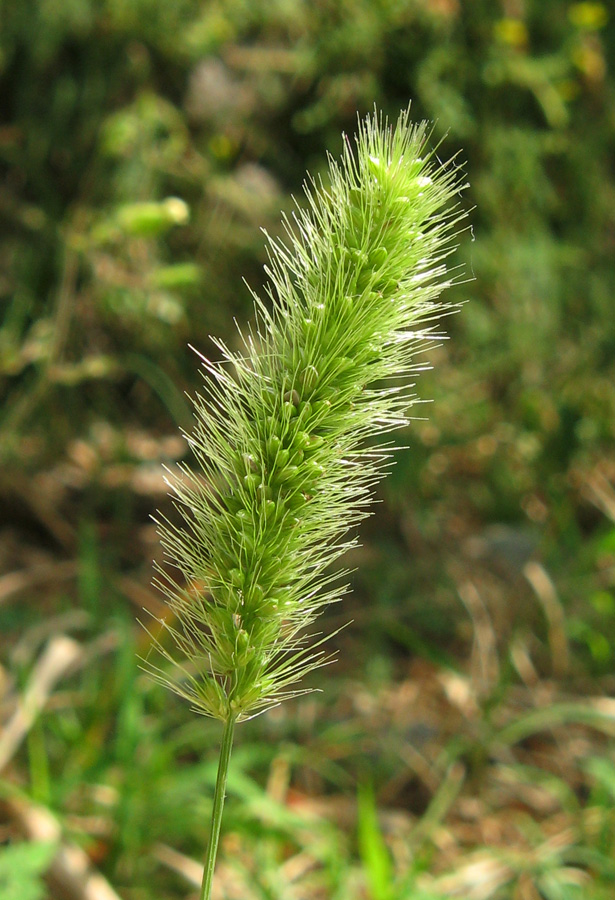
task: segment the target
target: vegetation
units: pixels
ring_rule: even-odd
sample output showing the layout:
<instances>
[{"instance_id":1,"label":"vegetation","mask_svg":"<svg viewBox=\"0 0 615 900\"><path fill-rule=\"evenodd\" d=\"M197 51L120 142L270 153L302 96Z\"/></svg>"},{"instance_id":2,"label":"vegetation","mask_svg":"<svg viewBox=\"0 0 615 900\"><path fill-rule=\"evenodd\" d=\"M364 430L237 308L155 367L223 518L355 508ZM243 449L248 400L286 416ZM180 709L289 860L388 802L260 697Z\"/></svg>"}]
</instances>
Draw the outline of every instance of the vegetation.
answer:
<instances>
[{"instance_id":1,"label":"vegetation","mask_svg":"<svg viewBox=\"0 0 615 900\"><path fill-rule=\"evenodd\" d=\"M345 593L332 565L358 542L348 534L366 516L374 485L383 476L391 454L390 447L373 445L375 438L409 424L405 413L414 400L408 380L422 370L415 359L437 335L435 324L445 308L437 299L449 282L445 261L460 214L454 201L462 188L454 164L434 163L425 125L412 126L406 110L393 125L376 113L360 122L354 148L349 139L340 162L331 161L328 184L306 188L307 207L285 220L286 241L269 240L269 306L255 295L256 322L235 354L221 344L222 361L204 363L211 380L206 400L196 401L196 427L188 439L199 466L193 469L181 466L171 481L180 523L163 520L159 529L169 562L182 572L179 585L161 566L158 585L166 596L170 616L161 620L163 636L153 643L164 663L147 665L154 677L191 702L195 711L223 722L224 728L201 898L210 898L235 725L310 690L296 685L332 658L321 647L326 638L307 633L320 614Z\"/></svg>"},{"instance_id":2,"label":"vegetation","mask_svg":"<svg viewBox=\"0 0 615 900\"><path fill-rule=\"evenodd\" d=\"M475 280L451 289L450 300L469 303L446 323L452 340L430 350L420 396L435 399L407 429L374 515L362 525L362 548L351 551L353 595L326 613L322 627L328 633L350 618L354 623L335 638L339 662L307 680L325 692L297 699L242 726L231 763L226 834L221 843L219 897L247 900L380 900L609 898L615 882L615 723L612 636L615 630L615 419L613 294L615 83L609 64L615 45L615 20L604 3L527 0L525 5L416 0L158 2L154 0L32 0L0 6L1 325L0 330L0 548L2 839L15 845L0 851L0 890L41 895L41 874L60 841L101 875L124 900L183 897L197 892L215 778L219 730L139 672L150 641L134 624L144 608L160 618L162 598L150 588L152 555L161 562L151 513L173 516L160 465L193 461L176 427L192 428L187 394L198 392L192 346L213 359L212 332L235 351L241 343L230 322L250 320L251 292L237 287L240 273L260 293L265 259L259 227L276 237L280 207L291 210L307 169L318 176L328 149L339 158L342 138L375 104L393 119L412 97L412 118L433 120L442 159L462 151L472 188L464 195L472 227L455 258ZM48 872L53 900L83 885L58 854Z\"/></svg>"}]
</instances>

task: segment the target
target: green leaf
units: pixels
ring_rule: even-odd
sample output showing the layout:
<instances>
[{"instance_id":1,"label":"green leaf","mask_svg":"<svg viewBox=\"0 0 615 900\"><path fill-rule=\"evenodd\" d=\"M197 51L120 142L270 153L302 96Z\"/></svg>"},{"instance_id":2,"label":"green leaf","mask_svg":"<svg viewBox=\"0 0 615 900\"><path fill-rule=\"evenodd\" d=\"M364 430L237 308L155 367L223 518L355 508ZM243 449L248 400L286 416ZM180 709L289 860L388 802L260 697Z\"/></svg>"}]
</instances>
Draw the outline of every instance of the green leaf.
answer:
<instances>
[{"instance_id":1,"label":"green leaf","mask_svg":"<svg viewBox=\"0 0 615 900\"><path fill-rule=\"evenodd\" d=\"M24 842L0 849L0 900L41 900L47 893L42 877L49 866L56 851L56 844L44 842L25 843Z\"/></svg>"},{"instance_id":2,"label":"green leaf","mask_svg":"<svg viewBox=\"0 0 615 900\"><path fill-rule=\"evenodd\" d=\"M615 762L604 758L594 757L584 762L583 767L610 796L615 803Z\"/></svg>"},{"instance_id":3,"label":"green leaf","mask_svg":"<svg viewBox=\"0 0 615 900\"><path fill-rule=\"evenodd\" d=\"M184 201L176 197L169 197L161 202L156 202L128 204L120 208L117 213L117 222L121 229L127 234L139 237L152 237L164 233L175 225L183 225L188 222L190 214L189 208Z\"/></svg>"},{"instance_id":4,"label":"green leaf","mask_svg":"<svg viewBox=\"0 0 615 900\"><path fill-rule=\"evenodd\" d=\"M391 858L383 837L378 820L376 803L372 787L368 785L362 785L359 791L358 802L358 835L360 855L364 865L369 883L372 900L393 900L393 872Z\"/></svg>"}]
</instances>

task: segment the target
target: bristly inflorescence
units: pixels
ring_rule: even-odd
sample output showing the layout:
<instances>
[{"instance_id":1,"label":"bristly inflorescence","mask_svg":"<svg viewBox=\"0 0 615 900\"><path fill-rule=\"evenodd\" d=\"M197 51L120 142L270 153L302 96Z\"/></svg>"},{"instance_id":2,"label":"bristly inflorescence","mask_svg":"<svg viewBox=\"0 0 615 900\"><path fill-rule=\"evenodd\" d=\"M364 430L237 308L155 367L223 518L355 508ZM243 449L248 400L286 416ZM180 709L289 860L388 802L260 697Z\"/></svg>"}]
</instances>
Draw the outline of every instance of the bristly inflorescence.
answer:
<instances>
[{"instance_id":1,"label":"bristly inflorescence","mask_svg":"<svg viewBox=\"0 0 615 900\"><path fill-rule=\"evenodd\" d=\"M208 374L207 397L196 399L196 426L189 439L199 469L183 467L168 480L184 520L178 525L160 522L161 540L170 561L181 571L186 586L171 583L161 570L158 584L166 595L172 617L163 624L171 639L156 644L173 665L172 674L150 665L150 671L191 702L197 711L223 720L248 718L296 693L296 681L327 659L321 640L306 639L305 630L325 607L344 593L330 567L355 541L348 531L365 516L374 483L383 475L390 449L364 442L404 425L411 401L416 356L434 336L437 321L444 309L437 297L451 283L445 264L460 215L453 201L461 188L457 166L441 164L427 146L427 125L412 125L404 111L393 128L377 114L360 122L355 150L347 139L340 163L330 160L330 185L311 182L306 188L307 204L286 221L286 240L269 239L269 304L255 296L256 320L237 354L219 342L223 362L203 361Z\"/></svg>"}]
</instances>

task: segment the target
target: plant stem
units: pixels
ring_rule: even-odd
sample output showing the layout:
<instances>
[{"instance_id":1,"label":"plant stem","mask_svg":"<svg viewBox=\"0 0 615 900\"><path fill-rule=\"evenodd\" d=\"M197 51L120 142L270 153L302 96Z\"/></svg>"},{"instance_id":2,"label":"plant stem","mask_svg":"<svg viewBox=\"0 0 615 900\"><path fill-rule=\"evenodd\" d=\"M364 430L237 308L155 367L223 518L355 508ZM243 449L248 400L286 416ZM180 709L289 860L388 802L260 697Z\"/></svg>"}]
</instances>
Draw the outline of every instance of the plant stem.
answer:
<instances>
[{"instance_id":1,"label":"plant stem","mask_svg":"<svg viewBox=\"0 0 615 900\"><path fill-rule=\"evenodd\" d=\"M218 847L226 787L229 763L232 749L235 723L235 717L229 717L225 724L220 753L213 805L210 836L205 859L203 879L199 900L211 900L211 895L214 871Z\"/></svg>"}]
</instances>

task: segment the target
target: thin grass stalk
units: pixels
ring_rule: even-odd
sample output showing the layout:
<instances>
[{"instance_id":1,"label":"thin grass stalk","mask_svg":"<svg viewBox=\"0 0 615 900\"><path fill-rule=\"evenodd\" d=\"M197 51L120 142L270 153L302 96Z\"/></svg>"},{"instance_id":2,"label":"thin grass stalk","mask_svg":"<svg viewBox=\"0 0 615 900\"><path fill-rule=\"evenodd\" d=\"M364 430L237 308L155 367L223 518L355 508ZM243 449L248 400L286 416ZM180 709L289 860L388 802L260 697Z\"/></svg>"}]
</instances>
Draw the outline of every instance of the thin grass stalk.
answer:
<instances>
[{"instance_id":1,"label":"thin grass stalk","mask_svg":"<svg viewBox=\"0 0 615 900\"><path fill-rule=\"evenodd\" d=\"M235 724L235 719L230 717L225 724L220 752L216 782L214 793L210 834L205 859L203 877L199 900L211 900L214 873L220 835L229 765L232 750Z\"/></svg>"}]
</instances>

